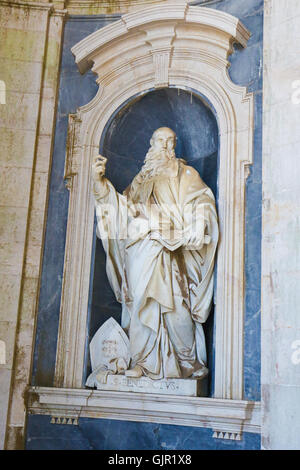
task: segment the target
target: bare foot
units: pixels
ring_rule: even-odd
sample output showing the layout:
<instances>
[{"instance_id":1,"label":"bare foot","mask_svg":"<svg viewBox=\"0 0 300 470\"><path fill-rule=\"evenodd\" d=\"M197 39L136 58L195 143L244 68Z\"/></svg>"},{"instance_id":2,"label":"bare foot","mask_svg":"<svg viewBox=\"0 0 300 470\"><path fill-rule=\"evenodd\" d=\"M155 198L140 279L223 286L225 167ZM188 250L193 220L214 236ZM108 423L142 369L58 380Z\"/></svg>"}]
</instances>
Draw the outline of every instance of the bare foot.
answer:
<instances>
[{"instance_id":1,"label":"bare foot","mask_svg":"<svg viewBox=\"0 0 300 470\"><path fill-rule=\"evenodd\" d=\"M125 375L128 377L138 378L142 376L143 375L143 371L141 367L137 365L132 369L130 369L125 371Z\"/></svg>"}]
</instances>

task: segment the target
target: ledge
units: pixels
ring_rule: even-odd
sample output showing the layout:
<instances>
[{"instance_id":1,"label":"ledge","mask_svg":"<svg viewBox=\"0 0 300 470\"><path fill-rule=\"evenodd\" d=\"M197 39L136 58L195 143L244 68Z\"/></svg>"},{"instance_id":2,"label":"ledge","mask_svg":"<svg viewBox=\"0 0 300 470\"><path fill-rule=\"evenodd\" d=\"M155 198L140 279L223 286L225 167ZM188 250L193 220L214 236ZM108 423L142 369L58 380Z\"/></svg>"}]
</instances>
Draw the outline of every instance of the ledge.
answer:
<instances>
[{"instance_id":1,"label":"ledge","mask_svg":"<svg viewBox=\"0 0 300 470\"><path fill-rule=\"evenodd\" d=\"M127 392L100 391L96 390L38 387L30 387L29 391L28 410L29 414L36 414L51 415L51 423L62 424L77 424L81 417L109 419L167 424L212 428L213 432L213 437L229 439L240 440L242 432L260 433L260 402L196 397L170 396L155 394L147 394Z\"/></svg>"}]
</instances>

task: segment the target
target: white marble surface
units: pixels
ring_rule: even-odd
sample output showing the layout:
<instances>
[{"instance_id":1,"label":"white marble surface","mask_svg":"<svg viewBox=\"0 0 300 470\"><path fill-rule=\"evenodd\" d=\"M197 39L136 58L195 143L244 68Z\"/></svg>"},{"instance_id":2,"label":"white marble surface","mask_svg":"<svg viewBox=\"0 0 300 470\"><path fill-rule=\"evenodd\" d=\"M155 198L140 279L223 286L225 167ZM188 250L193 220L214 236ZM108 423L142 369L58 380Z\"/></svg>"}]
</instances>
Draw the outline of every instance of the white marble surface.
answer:
<instances>
[{"instance_id":1,"label":"white marble surface","mask_svg":"<svg viewBox=\"0 0 300 470\"><path fill-rule=\"evenodd\" d=\"M130 359L129 350L129 341L127 336L118 323L111 317L100 327L94 336L90 344L90 351L91 365L93 371L102 366L104 369L109 370L112 365L112 361L116 359L122 358L127 366L128 368Z\"/></svg>"},{"instance_id":2,"label":"white marble surface","mask_svg":"<svg viewBox=\"0 0 300 470\"><path fill-rule=\"evenodd\" d=\"M211 427L217 434L224 433L224 439L226 433L236 433L247 432L260 433L260 403L237 400L227 400L210 398L138 393L75 389L63 389L40 387L32 387L29 391L29 412L35 414L44 414L56 417L66 417L70 416L74 418L83 417L115 419L129 421L152 422L167 424L202 427Z\"/></svg>"}]
</instances>

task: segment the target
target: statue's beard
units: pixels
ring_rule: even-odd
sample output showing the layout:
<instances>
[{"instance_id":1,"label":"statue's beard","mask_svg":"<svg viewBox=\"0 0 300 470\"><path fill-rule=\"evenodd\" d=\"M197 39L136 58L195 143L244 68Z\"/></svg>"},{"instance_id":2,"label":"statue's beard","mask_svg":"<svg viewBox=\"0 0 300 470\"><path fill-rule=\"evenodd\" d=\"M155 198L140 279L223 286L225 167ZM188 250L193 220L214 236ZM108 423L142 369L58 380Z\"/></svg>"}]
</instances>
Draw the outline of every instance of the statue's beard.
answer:
<instances>
[{"instance_id":1,"label":"statue's beard","mask_svg":"<svg viewBox=\"0 0 300 470\"><path fill-rule=\"evenodd\" d=\"M145 158L144 163L139 175L142 180L146 180L151 179L164 173L164 170L169 166L170 162L176 158L174 149L170 150L163 150L157 151L151 146Z\"/></svg>"},{"instance_id":2,"label":"statue's beard","mask_svg":"<svg viewBox=\"0 0 300 470\"><path fill-rule=\"evenodd\" d=\"M166 174L166 170L169 166L172 161L176 158L174 149L170 150L172 151L166 150L157 151L151 146L145 158L144 163L140 171L133 180L130 186L124 192L132 202L141 202L147 199L147 192L146 190L148 181L149 183L156 177Z\"/></svg>"}]
</instances>

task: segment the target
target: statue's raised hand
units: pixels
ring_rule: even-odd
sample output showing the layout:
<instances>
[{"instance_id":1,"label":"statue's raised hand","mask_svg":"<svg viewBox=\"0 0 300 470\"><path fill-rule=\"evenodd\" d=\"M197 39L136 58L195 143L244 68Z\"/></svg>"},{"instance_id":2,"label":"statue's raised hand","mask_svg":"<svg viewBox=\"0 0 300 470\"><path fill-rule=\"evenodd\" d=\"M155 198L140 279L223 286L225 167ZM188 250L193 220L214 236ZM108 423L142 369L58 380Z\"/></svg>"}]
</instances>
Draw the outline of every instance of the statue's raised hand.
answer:
<instances>
[{"instance_id":1,"label":"statue's raised hand","mask_svg":"<svg viewBox=\"0 0 300 470\"><path fill-rule=\"evenodd\" d=\"M93 157L92 167L93 187L94 191L94 195L98 197L102 197L105 194L106 190L106 181L103 177L105 174L105 170L107 159L101 155L100 155Z\"/></svg>"},{"instance_id":2,"label":"statue's raised hand","mask_svg":"<svg viewBox=\"0 0 300 470\"><path fill-rule=\"evenodd\" d=\"M93 178L95 182L100 182L101 178L105 175L105 173L107 158L101 155L100 155L93 157L92 170Z\"/></svg>"}]
</instances>

